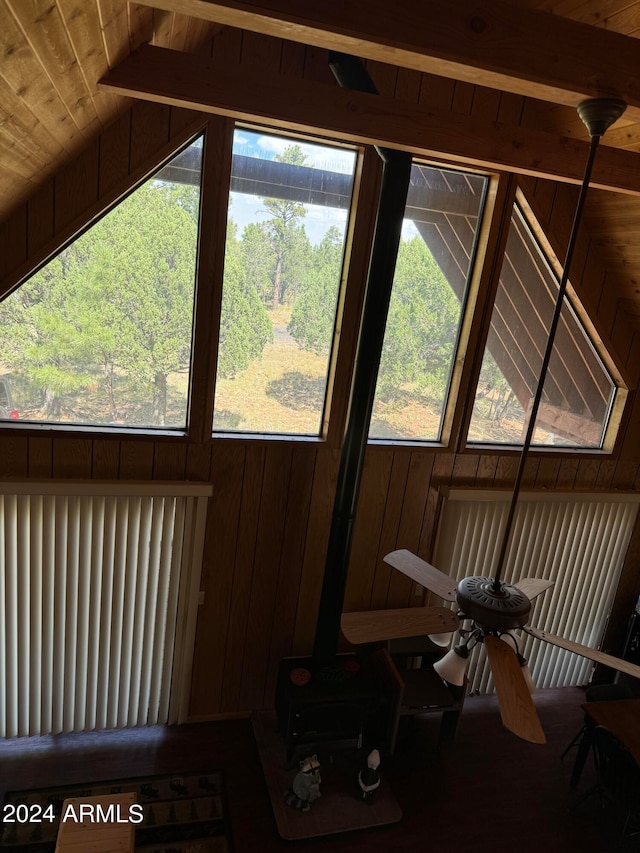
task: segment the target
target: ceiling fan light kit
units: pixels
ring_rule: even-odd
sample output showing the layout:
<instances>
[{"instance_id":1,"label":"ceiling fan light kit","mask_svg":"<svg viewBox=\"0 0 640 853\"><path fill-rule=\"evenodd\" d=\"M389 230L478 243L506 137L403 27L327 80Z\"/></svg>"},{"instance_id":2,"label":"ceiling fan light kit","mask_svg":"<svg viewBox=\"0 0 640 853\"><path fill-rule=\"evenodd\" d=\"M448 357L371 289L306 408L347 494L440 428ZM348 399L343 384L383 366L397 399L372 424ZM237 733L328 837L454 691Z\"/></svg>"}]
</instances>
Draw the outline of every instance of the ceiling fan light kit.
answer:
<instances>
[{"instance_id":1,"label":"ceiling fan light kit","mask_svg":"<svg viewBox=\"0 0 640 853\"><path fill-rule=\"evenodd\" d=\"M545 743L545 737L531 695L536 688L513 631L522 630L532 636L634 676L640 679L640 667L589 647L533 628L528 624L533 599L551 586L553 582L537 578L525 578L512 585L500 579L508 554L516 508L528 453L532 442L538 410L542 399L545 381L569 278L570 267L595 155L600 138L624 111L626 104L618 98L598 98L584 101L578 105L578 113L591 137L590 151L572 225L555 307L535 393L529 411L529 417L493 577L466 577L458 583L416 555L404 549L393 551L384 558L387 563L444 600L458 604L457 627L465 641L447 652L433 667L437 674L450 685L464 686L470 651L479 643L484 643L492 673L503 723L513 733L533 743ZM432 630L432 607L424 607L422 616L414 616L413 626L424 625L423 635ZM379 620L368 623L366 636L369 642L378 639ZM466 619L472 622L472 628L461 628Z\"/></svg>"}]
</instances>

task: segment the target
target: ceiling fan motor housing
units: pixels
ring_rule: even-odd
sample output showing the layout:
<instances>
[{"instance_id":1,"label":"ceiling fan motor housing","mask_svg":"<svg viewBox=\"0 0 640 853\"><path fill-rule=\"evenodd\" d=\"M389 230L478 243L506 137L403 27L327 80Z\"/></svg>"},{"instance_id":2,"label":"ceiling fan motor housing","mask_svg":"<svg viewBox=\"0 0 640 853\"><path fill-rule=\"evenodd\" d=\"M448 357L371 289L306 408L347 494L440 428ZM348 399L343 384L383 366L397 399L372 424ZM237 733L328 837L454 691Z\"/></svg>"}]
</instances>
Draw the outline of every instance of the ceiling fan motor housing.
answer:
<instances>
[{"instance_id":1,"label":"ceiling fan motor housing","mask_svg":"<svg viewBox=\"0 0 640 853\"><path fill-rule=\"evenodd\" d=\"M466 617L472 620L481 628L502 631L522 627L527 624L531 608L531 603L528 597L515 586L501 582L496 589L494 579L486 577L467 577L458 584L456 596L458 605Z\"/></svg>"}]
</instances>

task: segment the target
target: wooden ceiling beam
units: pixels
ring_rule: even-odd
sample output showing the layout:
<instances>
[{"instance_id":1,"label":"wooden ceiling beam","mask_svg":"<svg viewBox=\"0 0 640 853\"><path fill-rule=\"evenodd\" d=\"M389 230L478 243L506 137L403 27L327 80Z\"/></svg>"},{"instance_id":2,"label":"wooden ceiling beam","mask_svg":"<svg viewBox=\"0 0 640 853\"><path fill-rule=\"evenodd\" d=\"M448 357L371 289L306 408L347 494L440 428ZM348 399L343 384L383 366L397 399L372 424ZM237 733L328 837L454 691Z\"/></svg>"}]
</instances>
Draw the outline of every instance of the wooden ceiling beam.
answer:
<instances>
[{"instance_id":1,"label":"wooden ceiling beam","mask_svg":"<svg viewBox=\"0 0 640 853\"><path fill-rule=\"evenodd\" d=\"M585 97L613 96L623 98L635 111L640 109L640 46L635 38L502 0L403 0L399 4L382 0L325 0L321 3L302 3L298 0L141 0L144 4L235 27L306 44L539 99L576 106Z\"/></svg>"},{"instance_id":2,"label":"wooden ceiling beam","mask_svg":"<svg viewBox=\"0 0 640 853\"><path fill-rule=\"evenodd\" d=\"M425 157L454 160L460 164L537 176L577 184L581 182L589 148L587 142L519 127L510 127L498 122L489 122L375 95L345 90L338 87L258 70L252 72L235 67L228 75L195 56L144 44L99 82L100 87L115 93L222 115L245 121L264 121L273 127L310 133L327 132L334 138L351 142L400 148ZM592 175L592 186L640 196L640 154L601 146Z\"/></svg>"}]
</instances>

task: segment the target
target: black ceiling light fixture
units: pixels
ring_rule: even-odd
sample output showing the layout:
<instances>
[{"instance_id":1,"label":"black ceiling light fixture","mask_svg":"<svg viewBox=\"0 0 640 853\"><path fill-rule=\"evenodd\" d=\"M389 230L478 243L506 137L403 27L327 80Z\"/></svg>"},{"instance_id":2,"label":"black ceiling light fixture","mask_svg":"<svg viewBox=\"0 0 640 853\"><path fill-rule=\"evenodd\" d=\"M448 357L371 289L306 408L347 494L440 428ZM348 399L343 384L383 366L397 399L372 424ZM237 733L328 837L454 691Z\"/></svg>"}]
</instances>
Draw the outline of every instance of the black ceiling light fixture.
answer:
<instances>
[{"instance_id":1,"label":"black ceiling light fixture","mask_svg":"<svg viewBox=\"0 0 640 853\"><path fill-rule=\"evenodd\" d=\"M535 430L536 420L569 279L570 269L598 144L606 131L622 114L627 105L614 97L584 100L577 108L591 138L588 160L575 211L553 316L521 452L494 577L467 577L457 584L453 579L406 550L395 551L384 558L387 563L444 600L457 603L458 613L439 607L410 608L405 610L342 614L341 624L344 635L355 643L446 631L444 623L448 621L450 631L459 630L463 641L454 647L434 666L444 680L462 686L470 649L481 642L486 647L504 725L521 738L536 743L544 743L546 739L531 696L533 685L513 631L520 629L533 636L638 678L640 667L570 640L535 629L528 625L533 599L551 586L553 582L527 577L513 586L501 580L512 532L514 518L527 458ZM462 628L465 620L472 622L472 628Z\"/></svg>"}]
</instances>

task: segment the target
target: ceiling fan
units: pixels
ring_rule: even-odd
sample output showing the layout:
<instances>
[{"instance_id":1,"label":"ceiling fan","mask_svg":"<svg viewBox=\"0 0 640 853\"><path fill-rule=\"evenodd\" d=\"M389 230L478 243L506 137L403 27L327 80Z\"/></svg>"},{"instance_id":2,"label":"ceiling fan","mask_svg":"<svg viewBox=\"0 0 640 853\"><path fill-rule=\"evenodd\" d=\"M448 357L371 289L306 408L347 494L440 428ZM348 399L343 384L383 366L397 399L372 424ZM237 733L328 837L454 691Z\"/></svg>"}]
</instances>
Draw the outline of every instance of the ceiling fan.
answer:
<instances>
[{"instance_id":1,"label":"ceiling fan","mask_svg":"<svg viewBox=\"0 0 640 853\"><path fill-rule=\"evenodd\" d=\"M535 628L528 624L533 600L551 586L553 582L534 578L525 578L514 585L501 580L527 456L532 442L537 416L569 277L569 270L597 146L601 137L626 108L624 102L613 97L586 100L578 106L578 112L591 137L590 151L569 240L564 267L537 387L532 403L496 570L494 577L467 577L457 584L447 575L407 550L393 551L384 558L387 563L447 602L457 602L458 611L443 607L423 607L341 614L341 631L351 643L358 644L427 634L438 643L442 635L447 646L454 631L460 631L463 642L457 645L434 667L445 680L458 685L463 685L469 653L477 644L484 644L493 676L503 723L505 727L523 739L535 743L544 743L546 739L531 696L531 690L535 688L513 632L517 630L640 679L640 667L623 660L562 637Z\"/></svg>"}]
</instances>

